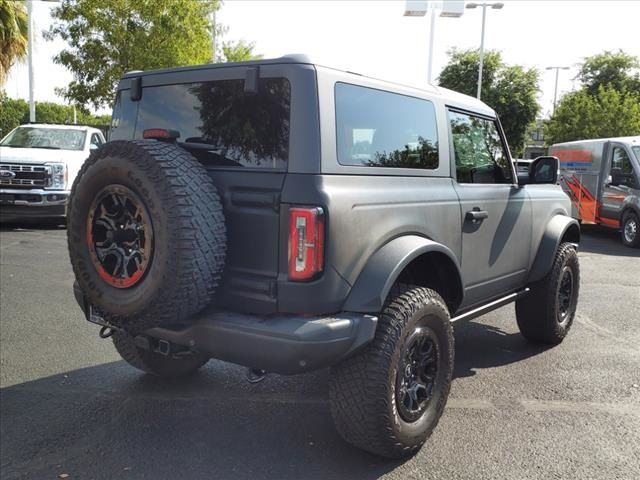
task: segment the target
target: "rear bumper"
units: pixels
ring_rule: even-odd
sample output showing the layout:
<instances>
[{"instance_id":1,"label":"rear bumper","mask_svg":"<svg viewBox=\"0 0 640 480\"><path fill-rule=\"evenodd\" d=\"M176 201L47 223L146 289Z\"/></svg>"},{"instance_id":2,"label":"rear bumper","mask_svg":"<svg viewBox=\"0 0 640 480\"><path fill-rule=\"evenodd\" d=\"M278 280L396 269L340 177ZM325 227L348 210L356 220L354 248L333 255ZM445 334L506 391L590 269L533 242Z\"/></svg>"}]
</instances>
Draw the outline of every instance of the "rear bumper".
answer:
<instances>
[{"instance_id":1,"label":"rear bumper","mask_svg":"<svg viewBox=\"0 0 640 480\"><path fill-rule=\"evenodd\" d=\"M148 339L163 340L172 345L188 348L217 359L281 374L297 374L330 366L349 356L370 342L374 338L378 317L358 313L344 312L329 316L303 316L278 314L265 316L259 316L212 310L205 310L191 319L188 324L173 328L153 328L141 335L139 345L149 345ZM87 315L86 302L76 283L73 291L80 305Z\"/></svg>"}]
</instances>

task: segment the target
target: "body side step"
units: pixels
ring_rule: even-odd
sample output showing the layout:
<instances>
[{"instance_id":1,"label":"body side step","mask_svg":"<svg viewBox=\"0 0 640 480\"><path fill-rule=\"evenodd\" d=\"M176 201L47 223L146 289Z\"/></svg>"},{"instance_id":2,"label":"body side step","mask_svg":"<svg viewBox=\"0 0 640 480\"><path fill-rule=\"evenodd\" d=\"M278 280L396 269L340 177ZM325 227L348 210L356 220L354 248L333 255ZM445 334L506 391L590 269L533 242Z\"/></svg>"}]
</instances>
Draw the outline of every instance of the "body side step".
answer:
<instances>
[{"instance_id":1,"label":"body side step","mask_svg":"<svg viewBox=\"0 0 640 480\"><path fill-rule=\"evenodd\" d=\"M515 301L529 293L530 289L528 287L521 290L495 300L479 307L473 309L460 315L451 318L451 322L455 322L474 319L496 309Z\"/></svg>"}]
</instances>

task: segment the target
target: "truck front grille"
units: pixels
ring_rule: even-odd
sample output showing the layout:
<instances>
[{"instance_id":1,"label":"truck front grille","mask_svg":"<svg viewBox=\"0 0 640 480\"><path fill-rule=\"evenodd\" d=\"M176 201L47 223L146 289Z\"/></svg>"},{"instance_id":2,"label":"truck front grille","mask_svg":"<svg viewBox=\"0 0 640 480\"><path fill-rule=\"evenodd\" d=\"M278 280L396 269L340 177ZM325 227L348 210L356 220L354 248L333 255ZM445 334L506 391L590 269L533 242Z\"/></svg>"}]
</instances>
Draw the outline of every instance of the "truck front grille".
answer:
<instances>
[{"instance_id":1,"label":"truck front grille","mask_svg":"<svg viewBox=\"0 0 640 480\"><path fill-rule=\"evenodd\" d=\"M2 164L0 164L0 186L16 188L43 188L47 186L50 175L50 169L48 166L38 165Z\"/></svg>"}]
</instances>

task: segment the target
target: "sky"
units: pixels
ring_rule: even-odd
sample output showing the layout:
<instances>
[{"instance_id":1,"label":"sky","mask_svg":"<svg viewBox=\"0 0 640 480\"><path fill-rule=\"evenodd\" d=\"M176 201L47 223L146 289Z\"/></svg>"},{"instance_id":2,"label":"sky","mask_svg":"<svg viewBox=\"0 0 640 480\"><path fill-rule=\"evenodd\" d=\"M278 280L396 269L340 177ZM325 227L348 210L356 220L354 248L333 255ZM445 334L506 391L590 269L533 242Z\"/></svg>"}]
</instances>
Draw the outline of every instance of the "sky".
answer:
<instances>
[{"instance_id":1,"label":"sky","mask_svg":"<svg viewBox=\"0 0 640 480\"><path fill-rule=\"evenodd\" d=\"M224 40L244 40L255 43L255 51L268 59L291 53L306 53L314 62L419 87L427 83L429 17L404 17L405 0L225 0L216 20L229 28ZM577 73L576 65L586 57L607 50L614 51L619 49L640 57L640 1L601 0L597 1L559 0L530 1L526 0L503 0L504 6L501 10L487 9L485 40L485 49L498 49L507 63L540 70L540 100L543 116L550 114L553 104L555 72L546 70L547 66L569 66L569 70L559 71L558 96L579 86L574 79ZM33 1L37 36L35 44L35 101L64 101L55 94L55 87L63 87L73 78L63 67L53 63L52 57L66 46L61 40L45 41L40 33L51 25L50 11L56 5L49 2ZM434 32L433 76L434 80L448 61L447 51L453 48L478 48L480 43L482 9L466 9L460 18L437 17ZM11 71L5 88L10 97L28 98L28 76L26 64L17 64Z\"/></svg>"}]
</instances>

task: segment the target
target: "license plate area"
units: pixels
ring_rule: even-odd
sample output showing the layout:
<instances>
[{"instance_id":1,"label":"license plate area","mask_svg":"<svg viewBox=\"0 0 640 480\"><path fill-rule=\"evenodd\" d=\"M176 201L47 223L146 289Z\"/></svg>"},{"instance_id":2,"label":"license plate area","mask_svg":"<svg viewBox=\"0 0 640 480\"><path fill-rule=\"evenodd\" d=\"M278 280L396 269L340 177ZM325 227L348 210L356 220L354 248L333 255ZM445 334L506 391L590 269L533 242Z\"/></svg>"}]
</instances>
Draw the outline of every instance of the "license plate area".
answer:
<instances>
[{"instance_id":1,"label":"license plate area","mask_svg":"<svg viewBox=\"0 0 640 480\"><path fill-rule=\"evenodd\" d=\"M107 321L105 319L104 313L98 308L90 304L87 315L87 320L92 323L102 326L106 326L111 327L112 325Z\"/></svg>"}]
</instances>

